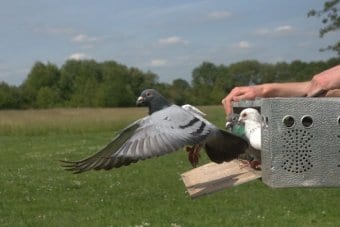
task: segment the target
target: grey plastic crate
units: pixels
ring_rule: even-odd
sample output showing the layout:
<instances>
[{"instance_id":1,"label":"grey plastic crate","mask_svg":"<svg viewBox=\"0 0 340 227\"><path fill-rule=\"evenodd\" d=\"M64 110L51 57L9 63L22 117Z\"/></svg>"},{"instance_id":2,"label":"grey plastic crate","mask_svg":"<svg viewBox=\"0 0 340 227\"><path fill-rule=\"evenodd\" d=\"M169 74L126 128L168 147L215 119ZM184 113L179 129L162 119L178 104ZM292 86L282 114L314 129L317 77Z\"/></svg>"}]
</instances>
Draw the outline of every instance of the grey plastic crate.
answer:
<instances>
[{"instance_id":1,"label":"grey plastic crate","mask_svg":"<svg viewBox=\"0 0 340 227\"><path fill-rule=\"evenodd\" d=\"M256 100L243 100L239 102L234 102L233 105L233 112L238 114L245 108L249 107L254 108L260 111L262 103L263 102L261 101L265 99L254 99Z\"/></svg>"},{"instance_id":2,"label":"grey plastic crate","mask_svg":"<svg viewBox=\"0 0 340 227\"><path fill-rule=\"evenodd\" d=\"M263 182L272 187L297 187L340 186L340 98L270 98L252 103L248 106L241 103L234 104L239 107L254 107L260 106L261 114L263 118L262 135L262 178Z\"/></svg>"}]
</instances>

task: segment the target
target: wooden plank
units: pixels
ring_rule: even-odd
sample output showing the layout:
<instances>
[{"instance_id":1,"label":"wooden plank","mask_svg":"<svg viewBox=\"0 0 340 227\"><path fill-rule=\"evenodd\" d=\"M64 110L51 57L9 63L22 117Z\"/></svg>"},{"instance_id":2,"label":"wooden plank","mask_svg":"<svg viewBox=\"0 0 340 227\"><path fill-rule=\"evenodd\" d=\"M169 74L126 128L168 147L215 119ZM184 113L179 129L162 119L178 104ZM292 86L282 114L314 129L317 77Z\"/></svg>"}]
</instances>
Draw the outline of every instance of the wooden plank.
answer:
<instances>
[{"instance_id":1,"label":"wooden plank","mask_svg":"<svg viewBox=\"0 0 340 227\"><path fill-rule=\"evenodd\" d=\"M183 181L191 198L195 198L226 188L234 186L251 181L252 181L261 177L261 172L253 169L249 167L243 167L241 168L239 160L234 160L229 162L225 162L221 164L214 163L212 162L197 168L193 169L182 174L181 175Z\"/></svg>"}]
</instances>

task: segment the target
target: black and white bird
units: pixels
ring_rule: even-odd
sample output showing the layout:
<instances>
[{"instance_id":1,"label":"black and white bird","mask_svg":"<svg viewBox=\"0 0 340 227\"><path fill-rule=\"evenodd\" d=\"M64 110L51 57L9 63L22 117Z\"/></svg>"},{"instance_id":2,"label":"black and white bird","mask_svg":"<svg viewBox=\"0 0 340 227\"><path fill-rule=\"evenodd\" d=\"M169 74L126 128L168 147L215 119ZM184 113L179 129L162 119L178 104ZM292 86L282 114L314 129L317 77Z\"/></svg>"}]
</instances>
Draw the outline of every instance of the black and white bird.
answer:
<instances>
[{"instance_id":1,"label":"black and white bird","mask_svg":"<svg viewBox=\"0 0 340 227\"><path fill-rule=\"evenodd\" d=\"M239 117L239 121L244 123L245 130L245 134L249 141L250 145L254 148L258 150L261 150L261 123L262 121L260 113L255 109L251 108L247 108L243 110L242 110Z\"/></svg>"},{"instance_id":2,"label":"black and white bird","mask_svg":"<svg viewBox=\"0 0 340 227\"><path fill-rule=\"evenodd\" d=\"M243 110L242 110L239 116L238 122L243 123L244 125L244 133L249 142L250 145L246 152L242 155L239 157L245 157L245 159L249 161L249 165L253 168L258 170L261 169L261 127L262 121L260 113L255 109L251 108L247 108Z\"/></svg>"},{"instance_id":3,"label":"black and white bird","mask_svg":"<svg viewBox=\"0 0 340 227\"><path fill-rule=\"evenodd\" d=\"M122 130L111 142L98 152L89 157L79 161L64 161L66 169L78 174L90 170L98 170L103 169L107 170L131 164L139 161L173 152L187 146L187 150L189 153L189 160L193 166L197 165L199 157L199 151L203 146L210 160L219 163L235 159L247 149L248 143L245 139L223 130L219 129L207 120L203 118L204 114L196 108L190 105L181 107L171 103L154 89L148 89L143 91L137 101L137 105L144 105L148 107L149 111L149 115L134 122Z\"/></svg>"}]
</instances>

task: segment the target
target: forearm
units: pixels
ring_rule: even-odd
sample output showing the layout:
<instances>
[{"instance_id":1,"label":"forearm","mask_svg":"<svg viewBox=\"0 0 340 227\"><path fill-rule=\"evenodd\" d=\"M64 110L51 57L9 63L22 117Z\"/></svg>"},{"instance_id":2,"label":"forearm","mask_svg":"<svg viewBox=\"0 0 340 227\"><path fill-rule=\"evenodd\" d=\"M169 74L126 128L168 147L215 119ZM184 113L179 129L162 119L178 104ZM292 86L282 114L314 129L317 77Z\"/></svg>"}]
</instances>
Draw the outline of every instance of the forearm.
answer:
<instances>
[{"instance_id":1,"label":"forearm","mask_svg":"<svg viewBox=\"0 0 340 227\"><path fill-rule=\"evenodd\" d=\"M227 114L232 112L232 102L243 100L252 100L258 97L299 97L307 95L307 89L310 85L310 82L292 82L290 83L270 83L251 86L236 87L232 89L232 90L222 101L223 105Z\"/></svg>"},{"instance_id":2,"label":"forearm","mask_svg":"<svg viewBox=\"0 0 340 227\"><path fill-rule=\"evenodd\" d=\"M306 96L308 87L310 83L309 81L305 82L298 82L278 83L271 83L259 85L259 96L264 97L299 97Z\"/></svg>"}]
</instances>

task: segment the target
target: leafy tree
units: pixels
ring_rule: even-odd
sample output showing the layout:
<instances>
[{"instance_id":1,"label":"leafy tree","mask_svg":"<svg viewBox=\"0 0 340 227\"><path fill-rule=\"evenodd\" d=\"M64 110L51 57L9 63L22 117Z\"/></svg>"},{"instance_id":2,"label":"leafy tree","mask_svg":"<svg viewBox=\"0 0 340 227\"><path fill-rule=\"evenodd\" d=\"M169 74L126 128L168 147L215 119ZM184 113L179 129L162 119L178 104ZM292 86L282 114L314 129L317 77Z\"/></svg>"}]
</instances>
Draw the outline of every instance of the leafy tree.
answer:
<instances>
[{"instance_id":1,"label":"leafy tree","mask_svg":"<svg viewBox=\"0 0 340 227\"><path fill-rule=\"evenodd\" d=\"M85 76L86 75L82 75L77 77L74 83L75 83L75 88L70 99L70 105L76 107L88 107L95 106L95 102L96 104L94 93L95 95L98 85L98 84L94 76L89 75Z\"/></svg>"},{"instance_id":2,"label":"leafy tree","mask_svg":"<svg viewBox=\"0 0 340 227\"><path fill-rule=\"evenodd\" d=\"M194 87L198 87L203 86L211 87L215 85L214 84L217 78L217 73L218 69L216 65L210 62L203 62L202 64L193 70L192 75L192 83Z\"/></svg>"},{"instance_id":3,"label":"leafy tree","mask_svg":"<svg viewBox=\"0 0 340 227\"><path fill-rule=\"evenodd\" d=\"M274 68L274 72L273 77L275 78L271 81L265 81L268 82L286 82L291 80L291 73L289 67L291 66L288 63L284 62L278 62L273 66Z\"/></svg>"},{"instance_id":4,"label":"leafy tree","mask_svg":"<svg viewBox=\"0 0 340 227\"><path fill-rule=\"evenodd\" d=\"M92 94L96 93L96 88L99 83L103 80L100 65L93 60L69 60L61 67L61 76L58 85L60 91L60 95L62 99L66 105L77 106L93 106L95 102L95 98Z\"/></svg>"},{"instance_id":5,"label":"leafy tree","mask_svg":"<svg viewBox=\"0 0 340 227\"><path fill-rule=\"evenodd\" d=\"M81 67L80 61L73 60L69 60L61 67L60 71L61 75L59 80L58 85L60 92L61 99L66 103L70 100L75 88L75 78L77 77Z\"/></svg>"},{"instance_id":6,"label":"leafy tree","mask_svg":"<svg viewBox=\"0 0 340 227\"><path fill-rule=\"evenodd\" d=\"M118 107L125 106L130 106L135 105L135 96L131 87L129 84L130 79L127 74L127 70L112 72L107 72L107 75L104 76L104 82L99 85L99 89L97 89L97 97L98 105L103 106L109 107L120 106Z\"/></svg>"},{"instance_id":7,"label":"leafy tree","mask_svg":"<svg viewBox=\"0 0 340 227\"><path fill-rule=\"evenodd\" d=\"M38 92L42 87L49 87L52 89L56 90L57 88L57 83L60 78L60 72L57 66L51 63L47 63L47 65L44 64L40 62L36 62L28 75L27 79L23 82L22 87L23 94L24 100L27 104L27 105L34 106L35 104Z\"/></svg>"},{"instance_id":8,"label":"leafy tree","mask_svg":"<svg viewBox=\"0 0 340 227\"><path fill-rule=\"evenodd\" d=\"M173 79L172 86L175 87L177 89L184 91L188 90L190 89L190 85L189 84L186 80L182 79L175 79L174 81Z\"/></svg>"},{"instance_id":9,"label":"leafy tree","mask_svg":"<svg viewBox=\"0 0 340 227\"><path fill-rule=\"evenodd\" d=\"M194 105L195 104L199 104L206 105L212 103L211 91L212 91L218 79L219 70L217 66L214 64L210 62L203 62L202 64L193 70L192 74L193 98L192 96Z\"/></svg>"},{"instance_id":10,"label":"leafy tree","mask_svg":"<svg viewBox=\"0 0 340 227\"><path fill-rule=\"evenodd\" d=\"M44 65L46 64L40 62L36 62L24 83L24 86L29 86L33 88L40 88L45 86L48 87L53 87L59 79L60 75L59 70L57 66L51 63L47 63L47 65Z\"/></svg>"},{"instance_id":11,"label":"leafy tree","mask_svg":"<svg viewBox=\"0 0 340 227\"><path fill-rule=\"evenodd\" d=\"M340 29L340 17L338 14L339 9L340 9L338 4L340 0L329 0L324 3L324 8L321 10L317 10L313 9L308 12L308 17L315 16L320 18L323 20L321 20L324 26L319 30L320 36L321 38L325 35L330 32L336 31ZM327 46L326 48L321 49L321 51L330 50L337 52L337 55L340 56L340 41L337 41L335 44Z\"/></svg>"},{"instance_id":12,"label":"leafy tree","mask_svg":"<svg viewBox=\"0 0 340 227\"><path fill-rule=\"evenodd\" d=\"M133 91L136 96L140 94L144 89L150 88L154 88L158 83L158 75L150 71L145 72L145 73L135 68L131 68L128 73L131 77L131 81L129 82Z\"/></svg>"},{"instance_id":13,"label":"leafy tree","mask_svg":"<svg viewBox=\"0 0 340 227\"><path fill-rule=\"evenodd\" d=\"M233 78L235 82L235 85L249 85L262 83L264 82L262 78L261 71L262 66L258 61L254 60L247 60L241 62L235 63L229 66L229 71Z\"/></svg>"},{"instance_id":14,"label":"leafy tree","mask_svg":"<svg viewBox=\"0 0 340 227\"><path fill-rule=\"evenodd\" d=\"M186 80L180 79L176 79L174 80L173 80L172 84L169 88L169 94L172 99L173 102L179 105L182 105L187 103L191 103L190 97L191 95L191 89L190 85Z\"/></svg>"},{"instance_id":15,"label":"leafy tree","mask_svg":"<svg viewBox=\"0 0 340 227\"><path fill-rule=\"evenodd\" d=\"M20 108L22 104L21 101L21 97L20 93L19 88L18 88L14 86L10 86L4 82L0 82L0 109L11 109Z\"/></svg>"},{"instance_id":16,"label":"leafy tree","mask_svg":"<svg viewBox=\"0 0 340 227\"><path fill-rule=\"evenodd\" d=\"M187 103L200 105L219 104L221 99L235 86L245 86L253 84L273 82L300 81L309 80L315 74L340 63L340 58L333 58L326 61L304 62L297 60L290 63L282 62L274 64L261 63L255 60L247 60L228 65L218 65L208 62L204 62L193 70L191 86L185 79L175 79L171 84L159 82L157 75L149 71L144 72L136 68L130 68L114 61L109 61L98 63L92 60L77 61L69 59L60 69L52 63L45 64L38 62L34 64L27 78L20 87L10 86L0 81L0 109L9 108L49 108L59 106L90 107L113 107L134 106L136 98L144 88L154 88L159 90L173 102L181 105Z\"/></svg>"},{"instance_id":17,"label":"leafy tree","mask_svg":"<svg viewBox=\"0 0 340 227\"><path fill-rule=\"evenodd\" d=\"M37 96L35 106L39 108L51 108L56 106L57 104L58 106L59 99L58 95L56 91L49 87L44 87L40 88L37 94Z\"/></svg>"}]
</instances>

